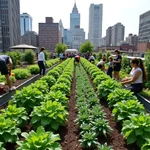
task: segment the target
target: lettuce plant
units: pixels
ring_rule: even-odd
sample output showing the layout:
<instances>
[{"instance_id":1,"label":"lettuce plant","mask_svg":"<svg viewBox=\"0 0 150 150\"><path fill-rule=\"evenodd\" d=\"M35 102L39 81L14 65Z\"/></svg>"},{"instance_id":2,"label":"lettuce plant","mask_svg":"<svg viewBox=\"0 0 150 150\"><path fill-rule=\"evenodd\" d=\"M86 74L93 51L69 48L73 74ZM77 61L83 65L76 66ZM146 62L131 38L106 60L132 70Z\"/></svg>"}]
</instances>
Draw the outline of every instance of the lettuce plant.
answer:
<instances>
[{"instance_id":1,"label":"lettuce plant","mask_svg":"<svg viewBox=\"0 0 150 150\"><path fill-rule=\"evenodd\" d=\"M25 132L21 134L25 139L24 141L17 141L18 146L17 149L18 150L62 150L61 145L57 142L61 139L60 138L58 134L54 134L51 132L50 131L46 132L45 133L44 127L40 126L36 131L36 132L32 130L31 132L27 133Z\"/></svg>"},{"instance_id":2,"label":"lettuce plant","mask_svg":"<svg viewBox=\"0 0 150 150\"><path fill-rule=\"evenodd\" d=\"M149 150L150 148L150 139L148 138L147 138L145 143L142 147L141 150Z\"/></svg>"},{"instance_id":3,"label":"lettuce plant","mask_svg":"<svg viewBox=\"0 0 150 150\"><path fill-rule=\"evenodd\" d=\"M49 91L49 87L47 82L42 80L39 80L29 86L33 87L31 88L36 88L44 94L47 94Z\"/></svg>"},{"instance_id":4,"label":"lettuce plant","mask_svg":"<svg viewBox=\"0 0 150 150\"><path fill-rule=\"evenodd\" d=\"M5 143L10 142L8 143L13 143L17 141L18 139L18 134L22 133L21 132L21 131L20 129L16 127L16 125L15 121L13 121L9 118L5 119L3 115L0 115L0 141Z\"/></svg>"},{"instance_id":5,"label":"lettuce plant","mask_svg":"<svg viewBox=\"0 0 150 150\"><path fill-rule=\"evenodd\" d=\"M63 83L64 84L65 84L69 87L71 87L71 82L67 79L60 77L57 82L59 84Z\"/></svg>"},{"instance_id":6,"label":"lettuce plant","mask_svg":"<svg viewBox=\"0 0 150 150\"><path fill-rule=\"evenodd\" d=\"M5 109L2 109L1 111L5 118L9 118L14 121L15 121L17 126L19 127L23 127L27 122L27 121L29 118L27 116L27 112L26 112L24 107L21 107L17 108L16 105L7 105L9 106Z\"/></svg>"},{"instance_id":7,"label":"lettuce plant","mask_svg":"<svg viewBox=\"0 0 150 150\"><path fill-rule=\"evenodd\" d=\"M14 105L15 103L17 107L25 107L27 112L33 111L32 110L35 105L36 106L40 105L41 104L39 103L44 101L44 97L41 91L40 91L36 88L34 88L30 86L28 87L23 88L21 91L16 91L16 93L13 97L12 102Z\"/></svg>"},{"instance_id":8,"label":"lettuce plant","mask_svg":"<svg viewBox=\"0 0 150 150\"><path fill-rule=\"evenodd\" d=\"M3 146L3 142L0 142L0 150L6 150Z\"/></svg>"},{"instance_id":9,"label":"lettuce plant","mask_svg":"<svg viewBox=\"0 0 150 150\"><path fill-rule=\"evenodd\" d=\"M148 139L149 139L150 131L150 116L147 114L139 114L141 115L132 116L131 115L130 120L125 120L123 123L122 133L125 139L127 139L127 144L137 143L136 144L141 148L145 143L147 138Z\"/></svg>"},{"instance_id":10,"label":"lettuce plant","mask_svg":"<svg viewBox=\"0 0 150 150\"><path fill-rule=\"evenodd\" d=\"M57 71L51 70L47 73L47 75L51 75L52 76L57 80L58 79L60 75Z\"/></svg>"},{"instance_id":11,"label":"lettuce plant","mask_svg":"<svg viewBox=\"0 0 150 150\"><path fill-rule=\"evenodd\" d=\"M31 74L29 70L27 69L15 69L12 71L15 75L15 78L19 80L20 79L25 79L29 77L30 75L31 77Z\"/></svg>"},{"instance_id":12,"label":"lettuce plant","mask_svg":"<svg viewBox=\"0 0 150 150\"><path fill-rule=\"evenodd\" d=\"M131 91L126 89L121 89L117 88L109 94L107 98L108 103L110 107L114 107L112 106L118 102L120 102L124 100L126 101L127 100L137 100L137 97L133 95L133 91L132 93Z\"/></svg>"},{"instance_id":13,"label":"lettuce plant","mask_svg":"<svg viewBox=\"0 0 150 150\"><path fill-rule=\"evenodd\" d=\"M48 75L43 77L39 80L46 81L48 84L49 88L50 88L56 83L56 79L52 76Z\"/></svg>"},{"instance_id":14,"label":"lettuce plant","mask_svg":"<svg viewBox=\"0 0 150 150\"><path fill-rule=\"evenodd\" d=\"M47 100L56 101L62 104L62 106L66 106L67 108L68 99L65 95L65 93L64 95L61 91L57 91L55 92L51 91L50 93L45 96L46 101Z\"/></svg>"},{"instance_id":15,"label":"lettuce plant","mask_svg":"<svg viewBox=\"0 0 150 150\"><path fill-rule=\"evenodd\" d=\"M64 124L67 119L67 113L68 115L67 111L66 111L64 106L63 106L59 103L55 101L54 102L50 101L46 101L41 104L41 106L35 106L33 111L32 112L30 116L32 117L31 122L31 123L35 129L36 128L39 126L42 126L47 128L51 130L58 130L58 129L60 125L64 125Z\"/></svg>"},{"instance_id":16,"label":"lettuce plant","mask_svg":"<svg viewBox=\"0 0 150 150\"><path fill-rule=\"evenodd\" d=\"M64 94L68 96L69 96L70 92L70 86L69 88L66 84L62 83L58 83L60 84L56 84L51 87L51 91L55 92L60 91Z\"/></svg>"},{"instance_id":17,"label":"lettuce plant","mask_svg":"<svg viewBox=\"0 0 150 150\"><path fill-rule=\"evenodd\" d=\"M99 83L98 90L98 94L100 98L102 98L106 99L109 94L117 88L122 88L122 85L119 83L111 79L108 80L100 82L102 83L100 85Z\"/></svg>"},{"instance_id":18,"label":"lettuce plant","mask_svg":"<svg viewBox=\"0 0 150 150\"><path fill-rule=\"evenodd\" d=\"M118 103L114 105L114 108L112 112L114 114L112 115L116 117L114 118L118 121L123 121L129 119L130 116L132 115L139 114L143 112L144 114L145 110L145 109L143 105L137 100L129 100L125 101L119 102Z\"/></svg>"},{"instance_id":19,"label":"lettuce plant","mask_svg":"<svg viewBox=\"0 0 150 150\"><path fill-rule=\"evenodd\" d=\"M98 149L96 150L113 150L113 148L112 147L107 145L107 143L103 144L98 144Z\"/></svg>"},{"instance_id":20,"label":"lettuce plant","mask_svg":"<svg viewBox=\"0 0 150 150\"><path fill-rule=\"evenodd\" d=\"M37 74L41 71L40 70L37 64L35 65L31 65L26 68L29 69L30 73L33 74Z\"/></svg>"},{"instance_id":21,"label":"lettuce plant","mask_svg":"<svg viewBox=\"0 0 150 150\"><path fill-rule=\"evenodd\" d=\"M82 136L82 139L79 140L81 144L84 148L95 148L98 142L97 141L97 137L96 139L97 134L93 131L89 131L85 132Z\"/></svg>"}]
</instances>

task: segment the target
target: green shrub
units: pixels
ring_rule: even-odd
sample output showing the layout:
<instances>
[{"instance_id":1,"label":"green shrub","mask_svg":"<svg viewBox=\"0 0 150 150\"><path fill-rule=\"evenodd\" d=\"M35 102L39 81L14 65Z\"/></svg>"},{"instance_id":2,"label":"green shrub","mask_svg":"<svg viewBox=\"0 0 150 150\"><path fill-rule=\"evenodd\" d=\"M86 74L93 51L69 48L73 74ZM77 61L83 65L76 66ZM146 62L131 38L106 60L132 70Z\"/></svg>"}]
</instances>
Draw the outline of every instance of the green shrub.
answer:
<instances>
[{"instance_id":1,"label":"green shrub","mask_svg":"<svg viewBox=\"0 0 150 150\"><path fill-rule=\"evenodd\" d=\"M11 52L7 52L7 55L11 57L13 65L13 68L17 68L15 67L20 64L21 60L21 53L17 51L13 51Z\"/></svg>"},{"instance_id":2,"label":"green shrub","mask_svg":"<svg viewBox=\"0 0 150 150\"><path fill-rule=\"evenodd\" d=\"M32 130L31 132L27 133L25 132L21 134L25 139L26 140L21 141L17 141L17 143L19 146L18 145L17 150L60 150L62 149L60 145L57 141L61 140L60 139L59 135L58 134L54 134L51 132L50 131L46 132L44 128L41 125L36 131L36 132Z\"/></svg>"},{"instance_id":3,"label":"green shrub","mask_svg":"<svg viewBox=\"0 0 150 150\"><path fill-rule=\"evenodd\" d=\"M29 64L33 64L34 63L35 53L34 54L33 50L25 50L25 54L24 57L25 61L29 63Z\"/></svg>"},{"instance_id":4,"label":"green shrub","mask_svg":"<svg viewBox=\"0 0 150 150\"><path fill-rule=\"evenodd\" d=\"M31 74L29 70L27 69L16 69L12 71L15 75L15 78L19 80L20 79L25 79L29 77L30 75L31 77Z\"/></svg>"},{"instance_id":5,"label":"green shrub","mask_svg":"<svg viewBox=\"0 0 150 150\"><path fill-rule=\"evenodd\" d=\"M30 65L32 66L28 66L27 69L29 69L32 75L33 74L37 74L41 71L40 70L38 65Z\"/></svg>"}]
</instances>

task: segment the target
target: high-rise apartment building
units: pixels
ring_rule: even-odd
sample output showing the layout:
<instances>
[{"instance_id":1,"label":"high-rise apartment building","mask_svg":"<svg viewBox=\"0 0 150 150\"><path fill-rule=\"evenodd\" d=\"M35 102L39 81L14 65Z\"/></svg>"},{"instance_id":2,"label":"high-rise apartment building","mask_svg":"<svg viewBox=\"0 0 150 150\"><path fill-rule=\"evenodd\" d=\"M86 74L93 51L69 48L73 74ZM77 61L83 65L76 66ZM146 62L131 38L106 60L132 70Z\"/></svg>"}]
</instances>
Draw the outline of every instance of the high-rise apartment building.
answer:
<instances>
[{"instance_id":1,"label":"high-rise apartment building","mask_svg":"<svg viewBox=\"0 0 150 150\"><path fill-rule=\"evenodd\" d=\"M89 29L88 38L89 40L94 46L96 48L100 46L100 40L102 37L102 21L103 9L103 5L101 4L97 5L93 4L91 4L89 10Z\"/></svg>"},{"instance_id":2,"label":"high-rise apartment building","mask_svg":"<svg viewBox=\"0 0 150 150\"><path fill-rule=\"evenodd\" d=\"M109 27L106 31L106 46L111 46L111 38L112 32L111 34L112 30L112 27Z\"/></svg>"},{"instance_id":3,"label":"high-rise apartment building","mask_svg":"<svg viewBox=\"0 0 150 150\"><path fill-rule=\"evenodd\" d=\"M74 29L76 26L79 27L80 27L80 12L79 14L78 9L75 2L73 9L72 8L72 13L70 13L70 30Z\"/></svg>"},{"instance_id":4,"label":"high-rise apartment building","mask_svg":"<svg viewBox=\"0 0 150 150\"><path fill-rule=\"evenodd\" d=\"M125 40L124 39L125 27L120 23L115 24L112 28L111 41L111 46L120 46L120 42Z\"/></svg>"},{"instance_id":5,"label":"high-rise apartment building","mask_svg":"<svg viewBox=\"0 0 150 150\"><path fill-rule=\"evenodd\" d=\"M126 36L126 41L129 45L133 45L137 47L138 41L138 36L137 35L129 34L127 38Z\"/></svg>"},{"instance_id":6,"label":"high-rise apartment building","mask_svg":"<svg viewBox=\"0 0 150 150\"><path fill-rule=\"evenodd\" d=\"M0 51L2 51L2 32L1 23L1 19L0 21Z\"/></svg>"},{"instance_id":7,"label":"high-rise apartment building","mask_svg":"<svg viewBox=\"0 0 150 150\"><path fill-rule=\"evenodd\" d=\"M8 50L10 46L14 46L15 45L20 44L21 35L20 32L20 1L18 0L0 0L0 18L1 22L2 38L2 47L3 51L4 51Z\"/></svg>"},{"instance_id":8,"label":"high-rise apartment building","mask_svg":"<svg viewBox=\"0 0 150 150\"><path fill-rule=\"evenodd\" d=\"M139 28L139 42L150 42L150 10L144 13L145 14L140 15Z\"/></svg>"},{"instance_id":9,"label":"high-rise apartment building","mask_svg":"<svg viewBox=\"0 0 150 150\"><path fill-rule=\"evenodd\" d=\"M20 20L21 32L21 36L23 36L26 31L32 31L32 18L28 13L24 13L20 15Z\"/></svg>"},{"instance_id":10,"label":"high-rise apartment building","mask_svg":"<svg viewBox=\"0 0 150 150\"><path fill-rule=\"evenodd\" d=\"M40 47L44 47L48 50L53 51L55 50L56 46L59 42L59 33L60 35L59 27L59 23L55 23L53 22L53 18L51 17L46 17L46 23L39 23L39 45Z\"/></svg>"}]
</instances>

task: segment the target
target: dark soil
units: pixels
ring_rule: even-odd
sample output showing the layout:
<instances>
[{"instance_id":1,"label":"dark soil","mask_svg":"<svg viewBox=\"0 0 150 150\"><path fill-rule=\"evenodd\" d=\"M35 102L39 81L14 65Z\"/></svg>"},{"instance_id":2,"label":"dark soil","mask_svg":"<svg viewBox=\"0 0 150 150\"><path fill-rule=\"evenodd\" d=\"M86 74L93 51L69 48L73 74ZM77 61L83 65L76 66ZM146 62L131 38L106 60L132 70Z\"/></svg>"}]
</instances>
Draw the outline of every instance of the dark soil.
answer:
<instances>
[{"instance_id":1,"label":"dark soil","mask_svg":"<svg viewBox=\"0 0 150 150\"><path fill-rule=\"evenodd\" d=\"M76 92L75 94L76 85L76 81L75 74L74 72L74 76L72 84L71 93L68 105L69 114L68 118L68 122L67 122L65 127L61 127L58 132L59 132L61 140L60 143L62 147L62 150L82 150L82 149L79 144L79 133L78 128L75 122L74 121L77 117L77 109L75 108L76 100L76 96L75 98Z\"/></svg>"},{"instance_id":2,"label":"dark soil","mask_svg":"<svg viewBox=\"0 0 150 150\"><path fill-rule=\"evenodd\" d=\"M104 144L105 142L109 143L107 144L113 147L112 148L115 150L140 150L136 145L136 144L131 145L127 145L125 140L121 134L121 126L116 122L114 117L112 115L111 109L109 108L107 103L106 100L100 100L100 103L103 109L106 114L106 118L109 122L109 124L113 130L113 133L111 133L107 135L107 139L104 137L99 137L98 139L101 144ZM93 87L94 88L93 82L90 77L91 76L88 76L91 84Z\"/></svg>"}]
</instances>

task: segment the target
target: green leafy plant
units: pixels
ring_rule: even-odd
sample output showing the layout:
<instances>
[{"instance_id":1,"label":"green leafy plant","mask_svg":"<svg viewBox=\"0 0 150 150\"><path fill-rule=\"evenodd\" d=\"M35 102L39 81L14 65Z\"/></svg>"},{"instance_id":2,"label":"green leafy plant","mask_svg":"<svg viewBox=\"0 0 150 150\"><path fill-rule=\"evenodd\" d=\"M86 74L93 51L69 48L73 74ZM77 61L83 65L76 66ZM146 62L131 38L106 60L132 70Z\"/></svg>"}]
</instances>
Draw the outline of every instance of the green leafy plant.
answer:
<instances>
[{"instance_id":1,"label":"green leafy plant","mask_svg":"<svg viewBox=\"0 0 150 150\"><path fill-rule=\"evenodd\" d=\"M47 73L47 75L51 75L52 76L57 80L58 79L60 75L57 71L51 70Z\"/></svg>"},{"instance_id":2,"label":"green leafy plant","mask_svg":"<svg viewBox=\"0 0 150 150\"><path fill-rule=\"evenodd\" d=\"M130 144L135 143L141 148L145 143L147 138L149 138L150 132L150 116L145 114L141 114L139 115L138 115L130 117L130 120L125 120L123 123L122 133L125 139L127 139L127 144Z\"/></svg>"},{"instance_id":3,"label":"green leafy plant","mask_svg":"<svg viewBox=\"0 0 150 150\"><path fill-rule=\"evenodd\" d=\"M150 148L150 139L148 139L150 138L146 139L146 141L144 145L142 146L141 150L149 150Z\"/></svg>"},{"instance_id":4,"label":"green leafy plant","mask_svg":"<svg viewBox=\"0 0 150 150\"><path fill-rule=\"evenodd\" d=\"M3 142L0 142L0 150L6 150L3 146Z\"/></svg>"},{"instance_id":5,"label":"green leafy plant","mask_svg":"<svg viewBox=\"0 0 150 150\"><path fill-rule=\"evenodd\" d=\"M56 84L51 87L51 91L55 92L60 91L64 94L68 96L69 96L70 92L70 87L69 87L65 84L63 83L59 83L61 84Z\"/></svg>"},{"instance_id":6,"label":"green leafy plant","mask_svg":"<svg viewBox=\"0 0 150 150\"><path fill-rule=\"evenodd\" d=\"M126 101L127 100L137 100L137 97L133 95L133 91L132 93L131 91L126 89L121 89L117 88L109 94L107 98L108 103L110 107L114 107L112 106L118 102L120 102L124 100Z\"/></svg>"},{"instance_id":7,"label":"green leafy plant","mask_svg":"<svg viewBox=\"0 0 150 150\"><path fill-rule=\"evenodd\" d=\"M93 131L89 131L85 132L82 136L82 139L79 140L81 144L81 146L83 146L85 148L95 148L97 144L97 137L96 139L97 134Z\"/></svg>"},{"instance_id":8,"label":"green leafy plant","mask_svg":"<svg viewBox=\"0 0 150 150\"><path fill-rule=\"evenodd\" d=\"M112 147L107 145L107 143L103 144L98 144L98 150L113 150L113 148Z\"/></svg>"},{"instance_id":9,"label":"green leafy plant","mask_svg":"<svg viewBox=\"0 0 150 150\"><path fill-rule=\"evenodd\" d=\"M9 106L5 109L2 109L1 111L5 118L9 118L14 121L15 121L17 126L19 127L23 127L27 122L27 121L29 118L27 116L27 112L26 112L24 107L21 107L17 108L16 105L7 105Z\"/></svg>"},{"instance_id":10,"label":"green leafy plant","mask_svg":"<svg viewBox=\"0 0 150 150\"><path fill-rule=\"evenodd\" d=\"M6 142L13 143L17 141L18 139L18 134L22 133L21 132L21 131L20 129L16 127L16 125L15 121L13 121L9 118L5 119L3 115L0 115L0 141L6 143Z\"/></svg>"},{"instance_id":11,"label":"green leafy plant","mask_svg":"<svg viewBox=\"0 0 150 150\"><path fill-rule=\"evenodd\" d=\"M32 66L28 66L27 69L29 69L30 73L33 74L37 74L41 71L40 70L38 65L30 65Z\"/></svg>"},{"instance_id":12,"label":"green leafy plant","mask_svg":"<svg viewBox=\"0 0 150 150\"><path fill-rule=\"evenodd\" d=\"M42 80L39 80L29 86L33 87L31 88L36 88L44 94L47 94L49 91L49 87L47 82Z\"/></svg>"},{"instance_id":13,"label":"green leafy plant","mask_svg":"<svg viewBox=\"0 0 150 150\"><path fill-rule=\"evenodd\" d=\"M119 83L111 79L108 80L100 82L102 83L98 86L98 94L100 98L102 98L106 99L109 94L117 88L122 88L122 85Z\"/></svg>"},{"instance_id":14,"label":"green leafy plant","mask_svg":"<svg viewBox=\"0 0 150 150\"><path fill-rule=\"evenodd\" d=\"M106 80L109 79L110 79L110 77L106 75L97 75L93 81L95 87L97 87L100 83L101 85L101 82Z\"/></svg>"},{"instance_id":15,"label":"green leafy plant","mask_svg":"<svg viewBox=\"0 0 150 150\"><path fill-rule=\"evenodd\" d=\"M31 75L28 69L15 69L12 71L15 75L15 78L19 80L20 79L25 79L31 76Z\"/></svg>"},{"instance_id":16,"label":"green leafy plant","mask_svg":"<svg viewBox=\"0 0 150 150\"><path fill-rule=\"evenodd\" d=\"M5 82L6 85L7 83L5 76L1 75L0 76L0 82ZM16 82L16 78L14 76L10 76L11 83L15 83Z\"/></svg>"},{"instance_id":17,"label":"green leafy plant","mask_svg":"<svg viewBox=\"0 0 150 150\"><path fill-rule=\"evenodd\" d=\"M69 87L71 87L71 82L67 79L60 77L57 82L59 84L63 83L64 84L65 84Z\"/></svg>"},{"instance_id":18,"label":"green leafy plant","mask_svg":"<svg viewBox=\"0 0 150 150\"><path fill-rule=\"evenodd\" d=\"M139 100L126 100L128 101L123 101L119 102L114 105L114 108L112 112L115 117L116 120L119 121L123 121L129 119L130 116L133 115L142 113L146 113L145 110L144 106L139 102L137 101Z\"/></svg>"},{"instance_id":19,"label":"green leafy plant","mask_svg":"<svg viewBox=\"0 0 150 150\"><path fill-rule=\"evenodd\" d=\"M109 125L108 121L105 120L107 119L102 118L104 119L99 118L99 119L94 120L94 122L92 122L92 123L96 129L97 133L104 135L106 137L107 137L107 133L111 133L112 131L112 129Z\"/></svg>"},{"instance_id":20,"label":"green leafy plant","mask_svg":"<svg viewBox=\"0 0 150 150\"><path fill-rule=\"evenodd\" d=\"M46 101L41 104L41 106L35 106L33 111L32 112L30 116L32 117L31 121L31 125L32 124L34 128L36 128L41 125L44 127L45 127L51 130L58 130L58 129L60 125L64 125L64 124L67 119L67 114L68 114L64 107L59 103L55 101L54 102L50 101Z\"/></svg>"},{"instance_id":21,"label":"green leafy plant","mask_svg":"<svg viewBox=\"0 0 150 150\"><path fill-rule=\"evenodd\" d=\"M15 103L17 107L25 107L27 112L33 111L32 110L35 105L36 106L40 105L41 104L39 103L44 101L44 96L41 91L40 91L36 88L34 88L30 86L28 87L23 88L21 91L16 91L16 93L13 97L12 102L14 105Z\"/></svg>"},{"instance_id":22,"label":"green leafy plant","mask_svg":"<svg viewBox=\"0 0 150 150\"><path fill-rule=\"evenodd\" d=\"M46 81L48 84L49 88L50 88L56 83L56 79L52 76L49 75L42 77L41 80Z\"/></svg>"},{"instance_id":23,"label":"green leafy plant","mask_svg":"<svg viewBox=\"0 0 150 150\"><path fill-rule=\"evenodd\" d=\"M68 99L65 95L65 93L64 95L61 91L57 91L55 92L51 91L50 93L46 95L45 99L47 100L56 101L60 103L64 106L67 107Z\"/></svg>"},{"instance_id":24,"label":"green leafy plant","mask_svg":"<svg viewBox=\"0 0 150 150\"><path fill-rule=\"evenodd\" d=\"M60 138L58 134L54 134L51 132L50 131L46 132L45 131L43 127L41 125L36 131L36 132L32 130L31 132L27 133L25 132L21 134L25 139L24 141L17 141L18 146L17 150L30 150L28 149L33 150L60 150L62 149L60 144L57 142L61 139Z\"/></svg>"}]
</instances>

